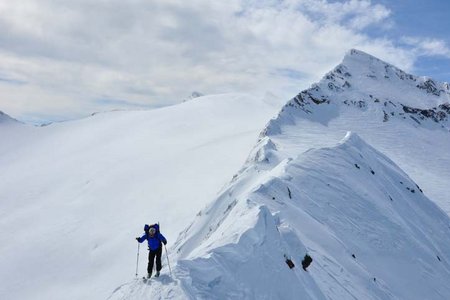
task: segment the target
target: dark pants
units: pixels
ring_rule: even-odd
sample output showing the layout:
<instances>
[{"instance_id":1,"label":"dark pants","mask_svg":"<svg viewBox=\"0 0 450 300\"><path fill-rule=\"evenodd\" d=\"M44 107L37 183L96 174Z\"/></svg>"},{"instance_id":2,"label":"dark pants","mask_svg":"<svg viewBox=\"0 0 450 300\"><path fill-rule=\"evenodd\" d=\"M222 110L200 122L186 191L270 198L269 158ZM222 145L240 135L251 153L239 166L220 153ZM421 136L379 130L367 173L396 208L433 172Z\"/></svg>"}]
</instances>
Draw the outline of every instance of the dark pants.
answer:
<instances>
[{"instance_id":1,"label":"dark pants","mask_svg":"<svg viewBox=\"0 0 450 300\"><path fill-rule=\"evenodd\" d=\"M156 270L159 271L160 271L162 267L161 262L162 248L161 246L156 250L150 250L149 253L149 259L148 266L147 270L150 275L152 272L155 258L156 256Z\"/></svg>"}]
</instances>

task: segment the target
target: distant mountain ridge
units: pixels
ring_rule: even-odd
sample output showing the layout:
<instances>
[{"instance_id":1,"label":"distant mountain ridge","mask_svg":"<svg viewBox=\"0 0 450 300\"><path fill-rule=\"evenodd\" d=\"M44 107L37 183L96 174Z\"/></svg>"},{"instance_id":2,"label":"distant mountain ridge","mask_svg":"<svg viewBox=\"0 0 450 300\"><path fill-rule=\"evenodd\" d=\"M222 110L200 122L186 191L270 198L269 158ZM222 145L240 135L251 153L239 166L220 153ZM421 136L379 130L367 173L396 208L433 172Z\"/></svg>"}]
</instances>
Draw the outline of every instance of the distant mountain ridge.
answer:
<instances>
[{"instance_id":1,"label":"distant mountain ridge","mask_svg":"<svg viewBox=\"0 0 450 300\"><path fill-rule=\"evenodd\" d=\"M338 110L340 106L351 106L361 110L373 110L379 119L386 122L393 118L402 119L421 125L435 127L436 125L448 129L450 112L450 84L437 82L429 78L415 76L407 73L362 51L353 49L348 52L341 64L325 75L320 82L301 92L286 104L280 113L279 118L286 114L292 114L292 108L301 110L308 118L314 119L317 114L323 113L323 108L316 112L317 106L330 105L334 107L326 110ZM271 130L270 126L267 131Z\"/></svg>"},{"instance_id":2,"label":"distant mountain ridge","mask_svg":"<svg viewBox=\"0 0 450 300\"><path fill-rule=\"evenodd\" d=\"M197 91L193 91L189 96L182 101L183 102L191 101L192 100L196 98L203 97L201 96L205 96L204 94Z\"/></svg>"},{"instance_id":3,"label":"distant mountain ridge","mask_svg":"<svg viewBox=\"0 0 450 300\"><path fill-rule=\"evenodd\" d=\"M0 112L0 123L22 123L17 120L13 118L7 114L1 111Z\"/></svg>"}]
</instances>

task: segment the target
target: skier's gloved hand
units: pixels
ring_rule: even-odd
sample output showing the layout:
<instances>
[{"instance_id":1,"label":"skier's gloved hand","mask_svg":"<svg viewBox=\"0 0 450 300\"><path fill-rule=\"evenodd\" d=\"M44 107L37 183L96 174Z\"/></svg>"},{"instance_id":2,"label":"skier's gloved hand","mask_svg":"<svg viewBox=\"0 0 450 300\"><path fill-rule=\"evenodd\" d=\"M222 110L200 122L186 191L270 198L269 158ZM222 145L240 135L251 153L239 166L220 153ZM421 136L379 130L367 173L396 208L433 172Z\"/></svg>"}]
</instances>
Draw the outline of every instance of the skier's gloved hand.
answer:
<instances>
[{"instance_id":1,"label":"skier's gloved hand","mask_svg":"<svg viewBox=\"0 0 450 300\"><path fill-rule=\"evenodd\" d=\"M138 237L135 238L138 242L140 238Z\"/></svg>"},{"instance_id":2,"label":"skier's gloved hand","mask_svg":"<svg viewBox=\"0 0 450 300\"><path fill-rule=\"evenodd\" d=\"M167 243L167 241L163 241L164 245L168 244Z\"/></svg>"}]
</instances>

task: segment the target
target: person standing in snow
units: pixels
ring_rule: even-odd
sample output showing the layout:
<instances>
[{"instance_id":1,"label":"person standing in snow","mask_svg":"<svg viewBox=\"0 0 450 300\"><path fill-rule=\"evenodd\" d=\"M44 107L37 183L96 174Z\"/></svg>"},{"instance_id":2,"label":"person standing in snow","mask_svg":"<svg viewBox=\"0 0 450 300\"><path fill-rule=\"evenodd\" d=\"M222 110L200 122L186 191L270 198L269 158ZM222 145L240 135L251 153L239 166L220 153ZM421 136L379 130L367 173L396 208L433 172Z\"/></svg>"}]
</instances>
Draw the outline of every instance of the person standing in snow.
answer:
<instances>
[{"instance_id":1,"label":"person standing in snow","mask_svg":"<svg viewBox=\"0 0 450 300\"><path fill-rule=\"evenodd\" d=\"M167 240L159 231L159 225L157 224L151 225L145 224L144 228L145 234L141 237L136 237L136 239L140 244L146 240L148 241L149 251L149 259L147 271L148 271L148 278L151 278L155 258L156 256L156 272L155 277L159 277L162 266L161 262L162 248L162 242L165 246L167 244Z\"/></svg>"}]
</instances>

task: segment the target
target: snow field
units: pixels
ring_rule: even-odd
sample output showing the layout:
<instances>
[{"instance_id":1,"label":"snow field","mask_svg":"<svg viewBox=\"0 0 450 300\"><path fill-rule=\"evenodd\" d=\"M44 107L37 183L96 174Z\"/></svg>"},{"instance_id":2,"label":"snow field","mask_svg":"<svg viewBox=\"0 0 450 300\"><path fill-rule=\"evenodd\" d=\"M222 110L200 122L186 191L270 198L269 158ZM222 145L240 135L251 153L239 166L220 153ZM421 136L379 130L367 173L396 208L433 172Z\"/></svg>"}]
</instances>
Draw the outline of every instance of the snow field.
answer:
<instances>
[{"instance_id":1,"label":"snow field","mask_svg":"<svg viewBox=\"0 0 450 300\"><path fill-rule=\"evenodd\" d=\"M0 299L100 299L108 297L116 287L132 278L135 272L137 247L134 237L142 234L144 223L160 222L162 231L169 241L169 245L173 244L178 234L198 211L227 183L245 159L267 119L274 115L281 105L247 95L230 94L201 97L175 106L149 111L121 111L99 114L80 120L53 124L43 127L34 127L18 123L0 125L0 192L0 236L5 242L0 245ZM144 275L146 267L146 248L142 246L139 273Z\"/></svg>"}]
</instances>

